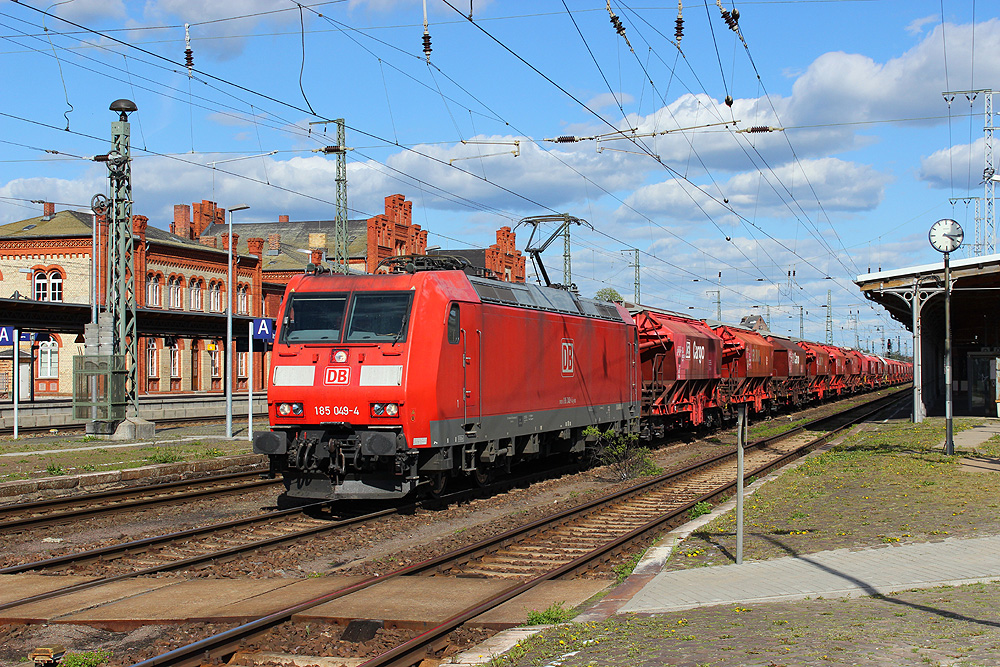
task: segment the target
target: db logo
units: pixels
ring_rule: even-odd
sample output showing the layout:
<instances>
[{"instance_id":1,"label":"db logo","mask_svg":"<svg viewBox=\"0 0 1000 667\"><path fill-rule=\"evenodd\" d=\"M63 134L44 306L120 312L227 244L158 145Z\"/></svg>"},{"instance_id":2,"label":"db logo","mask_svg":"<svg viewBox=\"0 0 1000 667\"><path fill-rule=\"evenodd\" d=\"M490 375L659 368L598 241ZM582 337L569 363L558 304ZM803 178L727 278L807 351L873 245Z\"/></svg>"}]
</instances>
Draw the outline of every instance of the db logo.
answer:
<instances>
[{"instance_id":1,"label":"db logo","mask_svg":"<svg viewBox=\"0 0 1000 667\"><path fill-rule=\"evenodd\" d=\"M336 368L327 368L326 373L325 384L330 385L345 385L349 384L350 368L346 367L338 367Z\"/></svg>"},{"instance_id":2,"label":"db logo","mask_svg":"<svg viewBox=\"0 0 1000 667\"><path fill-rule=\"evenodd\" d=\"M572 339L562 339L561 348L561 370L563 376L572 376L574 373L574 345Z\"/></svg>"}]
</instances>

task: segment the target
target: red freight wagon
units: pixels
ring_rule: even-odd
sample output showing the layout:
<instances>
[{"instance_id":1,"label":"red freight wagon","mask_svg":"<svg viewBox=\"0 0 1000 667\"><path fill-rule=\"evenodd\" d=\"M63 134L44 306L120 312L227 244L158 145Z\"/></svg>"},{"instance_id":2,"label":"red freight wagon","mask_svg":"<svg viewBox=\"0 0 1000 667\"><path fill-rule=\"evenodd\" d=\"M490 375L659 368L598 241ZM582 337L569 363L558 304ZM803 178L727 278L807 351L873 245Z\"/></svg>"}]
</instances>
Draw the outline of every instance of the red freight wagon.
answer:
<instances>
[{"instance_id":1,"label":"red freight wagon","mask_svg":"<svg viewBox=\"0 0 1000 667\"><path fill-rule=\"evenodd\" d=\"M839 396L846 392L847 388L847 362L846 351L840 348L829 345L821 346L829 353L830 363L830 373L829 392L834 396Z\"/></svg>"},{"instance_id":2,"label":"red freight wagon","mask_svg":"<svg viewBox=\"0 0 1000 667\"><path fill-rule=\"evenodd\" d=\"M253 451L269 455L272 472L282 471L288 496L301 499L398 498L423 485L438 493L450 476L471 475L481 482L513 463L560 452L583 452L588 442L582 431L590 426L638 431L639 385L637 339L633 320L618 306L578 298L568 291L473 278L458 270L356 276L310 273L293 277L288 285L276 329L268 395L271 431L255 433Z\"/></svg>"},{"instance_id":3,"label":"red freight wagon","mask_svg":"<svg viewBox=\"0 0 1000 667\"><path fill-rule=\"evenodd\" d=\"M798 345L806 351L806 375L809 381L809 393L811 398L819 400L823 399L828 390L830 378L830 353L821 345L807 341L797 341Z\"/></svg>"},{"instance_id":4,"label":"red freight wagon","mask_svg":"<svg viewBox=\"0 0 1000 667\"><path fill-rule=\"evenodd\" d=\"M712 328L722 341L722 369L718 402L725 418L732 418L735 408L741 404L747 404L751 412L762 412L771 396L770 386L773 369L773 345L755 332L726 325L720 325Z\"/></svg>"},{"instance_id":5,"label":"red freight wagon","mask_svg":"<svg viewBox=\"0 0 1000 667\"><path fill-rule=\"evenodd\" d=\"M845 358L845 380L848 391L854 393L862 390L865 385L864 375L865 371L865 355L858 351L851 349L844 350Z\"/></svg>"},{"instance_id":6,"label":"red freight wagon","mask_svg":"<svg viewBox=\"0 0 1000 667\"><path fill-rule=\"evenodd\" d=\"M706 422L710 425L714 420L713 411L721 361L721 340L704 322L667 312L644 309L632 313L637 327L642 373L642 416L649 417L648 428L654 434L659 435L669 428L681 426L696 426Z\"/></svg>"},{"instance_id":7,"label":"red freight wagon","mask_svg":"<svg viewBox=\"0 0 1000 667\"><path fill-rule=\"evenodd\" d=\"M805 350L786 338L771 335L766 338L774 347L773 377L774 381L772 385L773 399L778 405L789 406L797 406L808 400L808 380L806 376L806 354Z\"/></svg>"}]
</instances>

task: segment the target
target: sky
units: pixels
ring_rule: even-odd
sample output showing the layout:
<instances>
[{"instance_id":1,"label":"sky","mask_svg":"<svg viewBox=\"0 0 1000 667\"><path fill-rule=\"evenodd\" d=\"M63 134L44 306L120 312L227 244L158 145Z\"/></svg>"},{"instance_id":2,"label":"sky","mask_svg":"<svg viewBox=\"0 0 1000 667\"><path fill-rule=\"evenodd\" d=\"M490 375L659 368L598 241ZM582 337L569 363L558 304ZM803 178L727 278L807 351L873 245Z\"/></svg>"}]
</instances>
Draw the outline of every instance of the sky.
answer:
<instances>
[{"instance_id":1,"label":"sky","mask_svg":"<svg viewBox=\"0 0 1000 667\"><path fill-rule=\"evenodd\" d=\"M364 219L383 212L385 196L400 193L413 202L414 223L429 231L428 244L446 249L484 248L495 242L497 228L514 227L522 252L532 230L521 218L567 213L588 223L570 228L572 280L585 297L609 286L632 301L638 262L641 303L698 317L737 322L745 315L764 315L775 333L799 336L800 312L805 339L825 340L828 298L835 343L882 350L887 337L909 349L908 332L862 296L852 281L860 274L942 261L926 238L933 221L952 217L966 229L966 244L954 258L974 256L975 197L984 197L986 94L961 92L1000 88L1000 8L983 0L760 0L752 2L682 2L680 40L677 2L425 0L303 1L103 0L1 1L0 61L5 93L0 100L0 225L40 215L40 200L57 202L57 209L87 210L94 194L107 192L107 169L90 158L110 150L112 100L130 98L139 109L130 115L134 212L167 230L176 205L210 199L225 208L248 203L235 222L334 219L336 158L316 150L336 143L336 118L346 121L349 218ZM541 256L553 282L564 282L561 238ZM549 223L538 228L535 244L557 230ZM424 54L424 11L432 51ZM194 60L185 67L186 30Z\"/></svg>"}]
</instances>

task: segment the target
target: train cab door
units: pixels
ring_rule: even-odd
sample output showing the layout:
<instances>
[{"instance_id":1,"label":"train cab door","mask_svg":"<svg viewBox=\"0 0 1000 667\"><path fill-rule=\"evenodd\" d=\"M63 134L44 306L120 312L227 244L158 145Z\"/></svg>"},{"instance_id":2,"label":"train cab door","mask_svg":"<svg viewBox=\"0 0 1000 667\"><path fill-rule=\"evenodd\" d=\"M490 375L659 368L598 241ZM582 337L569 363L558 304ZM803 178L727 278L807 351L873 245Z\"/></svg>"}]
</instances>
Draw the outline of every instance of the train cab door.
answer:
<instances>
[{"instance_id":1,"label":"train cab door","mask_svg":"<svg viewBox=\"0 0 1000 667\"><path fill-rule=\"evenodd\" d=\"M463 303L458 304L460 311L460 344L463 355L462 365L463 403L463 427L467 436L475 438L482 426L482 379L483 338L481 309L478 304Z\"/></svg>"}]
</instances>

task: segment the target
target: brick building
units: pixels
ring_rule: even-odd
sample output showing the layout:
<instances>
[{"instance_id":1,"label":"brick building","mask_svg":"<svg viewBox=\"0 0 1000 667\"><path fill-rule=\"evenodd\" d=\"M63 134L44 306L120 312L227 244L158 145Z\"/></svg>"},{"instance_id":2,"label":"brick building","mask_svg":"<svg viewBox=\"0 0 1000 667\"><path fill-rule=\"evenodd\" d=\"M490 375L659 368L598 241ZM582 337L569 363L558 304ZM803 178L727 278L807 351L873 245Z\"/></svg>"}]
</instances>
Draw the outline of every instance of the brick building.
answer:
<instances>
[{"instance_id":1,"label":"brick building","mask_svg":"<svg viewBox=\"0 0 1000 667\"><path fill-rule=\"evenodd\" d=\"M231 297L234 315L275 318L287 282L311 263L328 265L336 246L333 220L293 222L283 215L275 222L233 224L234 276L233 295L227 295L229 232L225 210L208 200L191 204L175 205L169 232L149 224L147 216L133 215L133 257L137 308L197 314L223 314ZM56 211L53 203L44 203L42 216L0 226L0 297L90 305L95 291L91 258L95 218L98 248L106 248L108 227L104 217L73 211ZM139 336L139 393L224 392L225 339L204 337ZM351 270L360 273L373 272L380 261L390 256L427 253L427 231L412 223L412 203L397 194L385 198L385 212L367 220L348 220L348 256ZM83 353L82 337L45 333L35 340L22 344L22 357L30 352L32 392L37 396L66 396L72 393L72 356ZM514 247L514 234L506 227L497 232L498 243L486 250L453 252L469 254L474 266L489 268L498 278L524 282L524 258ZM248 352L237 349L234 355L234 391L245 390L250 381ZM266 387L266 353L255 351L253 362L255 391ZM107 253L98 253L97 301L105 304ZM0 394L9 381L11 361L0 356Z\"/></svg>"}]
</instances>

